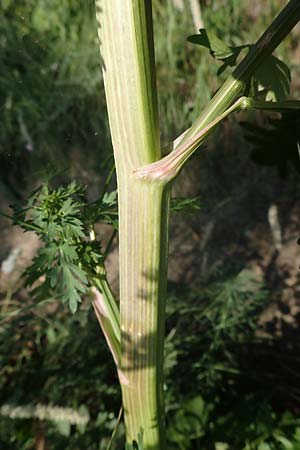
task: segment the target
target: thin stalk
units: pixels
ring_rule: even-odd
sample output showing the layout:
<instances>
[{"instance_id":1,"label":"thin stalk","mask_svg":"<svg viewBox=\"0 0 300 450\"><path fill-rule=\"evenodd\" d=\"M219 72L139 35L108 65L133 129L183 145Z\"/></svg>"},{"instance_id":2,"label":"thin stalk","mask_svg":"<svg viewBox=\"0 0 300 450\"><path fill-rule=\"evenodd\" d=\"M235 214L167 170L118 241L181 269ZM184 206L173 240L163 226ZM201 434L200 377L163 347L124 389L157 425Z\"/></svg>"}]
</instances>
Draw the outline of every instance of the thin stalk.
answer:
<instances>
[{"instance_id":1,"label":"thin stalk","mask_svg":"<svg viewBox=\"0 0 300 450\"><path fill-rule=\"evenodd\" d=\"M186 142L208 124L230 107L233 102L239 97L243 95L248 84L252 76L265 57L271 54L285 38L293 28L300 20L300 0L291 0L262 35L227 80L218 91L189 129L183 133L176 141L176 145L172 145L174 149Z\"/></svg>"},{"instance_id":2,"label":"thin stalk","mask_svg":"<svg viewBox=\"0 0 300 450\"><path fill-rule=\"evenodd\" d=\"M99 197L102 199L107 191L109 184L114 174L115 170L115 163L113 163L111 167L107 177L104 184L101 196Z\"/></svg>"},{"instance_id":3,"label":"thin stalk","mask_svg":"<svg viewBox=\"0 0 300 450\"><path fill-rule=\"evenodd\" d=\"M113 293L107 280L107 279L104 261L96 267L97 276L93 276L93 287L90 293L93 307L100 326L102 330L115 362L120 377L123 374L120 372L121 350L121 340L120 317L119 310ZM96 236L95 231L93 227L90 228L90 240L95 242Z\"/></svg>"},{"instance_id":4,"label":"thin stalk","mask_svg":"<svg viewBox=\"0 0 300 450\"><path fill-rule=\"evenodd\" d=\"M180 172L189 158L205 140L216 127L219 124L227 117L234 112L241 110L251 109L256 110L268 110L276 112L286 112L300 109L300 101L294 100L290 100L278 102L262 101L245 97L241 97L231 106L207 125L195 134L186 142L181 145L159 161L153 163L149 165L136 169L134 172L138 178L150 181L171 182Z\"/></svg>"},{"instance_id":5,"label":"thin stalk","mask_svg":"<svg viewBox=\"0 0 300 450\"><path fill-rule=\"evenodd\" d=\"M164 182L171 182L179 173L188 159L204 140L215 128L222 121L233 112L239 109L245 109L247 106L247 97L242 97L233 104L233 105L193 136L186 142L185 142L175 150L160 160L144 167L139 168L134 171L135 175L140 179Z\"/></svg>"},{"instance_id":6,"label":"thin stalk","mask_svg":"<svg viewBox=\"0 0 300 450\"><path fill-rule=\"evenodd\" d=\"M92 290L92 303L100 325L110 349L117 367L118 369L120 368L121 352L121 342L120 319L119 311L113 294L107 281L103 271L103 274L99 274L98 277L93 280L94 287Z\"/></svg>"},{"instance_id":7,"label":"thin stalk","mask_svg":"<svg viewBox=\"0 0 300 450\"><path fill-rule=\"evenodd\" d=\"M300 4L299 0L291 0L262 35L227 80L217 92L191 127L183 132L171 145L167 146L169 153L159 161L139 168L134 171L139 178L163 180L169 182L175 178L180 172L182 168L189 158L204 141L214 128L218 124L231 113L238 109L261 109L282 111L299 108L299 102L293 101L277 103L265 102L258 101L245 97L237 98L242 95L246 88L253 74L265 57L272 53L297 23L300 19Z\"/></svg>"},{"instance_id":8,"label":"thin stalk","mask_svg":"<svg viewBox=\"0 0 300 450\"><path fill-rule=\"evenodd\" d=\"M106 450L110 450L115 436L117 432L118 427L120 423L123 412L123 410L122 405L119 411L117 419L116 424L111 435L108 445L107 444Z\"/></svg>"},{"instance_id":9,"label":"thin stalk","mask_svg":"<svg viewBox=\"0 0 300 450\"><path fill-rule=\"evenodd\" d=\"M110 251L114 240L117 234L117 230L115 229L114 229L111 235L107 244L103 255L104 259L104 261L107 257Z\"/></svg>"}]
</instances>

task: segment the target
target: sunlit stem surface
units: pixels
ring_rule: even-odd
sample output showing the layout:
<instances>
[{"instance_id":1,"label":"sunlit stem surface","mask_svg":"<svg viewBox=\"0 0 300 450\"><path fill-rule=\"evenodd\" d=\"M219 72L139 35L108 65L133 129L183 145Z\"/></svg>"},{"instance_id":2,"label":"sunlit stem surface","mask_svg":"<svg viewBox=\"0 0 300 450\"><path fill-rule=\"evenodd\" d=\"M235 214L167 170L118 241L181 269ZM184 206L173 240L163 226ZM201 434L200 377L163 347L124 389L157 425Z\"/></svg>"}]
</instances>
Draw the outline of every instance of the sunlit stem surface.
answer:
<instances>
[{"instance_id":1,"label":"sunlit stem surface","mask_svg":"<svg viewBox=\"0 0 300 450\"><path fill-rule=\"evenodd\" d=\"M120 315L121 337L119 376L122 390L127 442L137 441L139 431L143 429L144 435L143 450L161 450L165 448L162 386L163 349L165 313L165 292L167 273L167 257L169 198L170 184L174 177L167 174L170 169L168 157L161 159L152 29L151 0L96 0L96 4L103 72L109 119L117 173L119 204L120 278ZM192 126L174 142L171 159L175 157L176 175L205 136L224 118L239 107L244 107L247 99L241 98L250 78L263 59L271 53L300 19L300 0L291 0L288 4L213 98ZM158 166L162 176L147 176L153 167Z\"/></svg>"},{"instance_id":2,"label":"sunlit stem surface","mask_svg":"<svg viewBox=\"0 0 300 450\"><path fill-rule=\"evenodd\" d=\"M135 168L160 160L160 150L153 42L151 1L131 0L100 0L96 2L103 72L110 126L117 172L119 211L120 286L121 359L120 366L121 373L120 380L122 391L127 440L128 444L138 440L138 433L143 429L143 445L145 450L156 450L164 448L164 420L163 415L162 376L166 271L167 263L167 236L169 188L166 184L146 182L137 179L133 173Z\"/></svg>"}]
</instances>

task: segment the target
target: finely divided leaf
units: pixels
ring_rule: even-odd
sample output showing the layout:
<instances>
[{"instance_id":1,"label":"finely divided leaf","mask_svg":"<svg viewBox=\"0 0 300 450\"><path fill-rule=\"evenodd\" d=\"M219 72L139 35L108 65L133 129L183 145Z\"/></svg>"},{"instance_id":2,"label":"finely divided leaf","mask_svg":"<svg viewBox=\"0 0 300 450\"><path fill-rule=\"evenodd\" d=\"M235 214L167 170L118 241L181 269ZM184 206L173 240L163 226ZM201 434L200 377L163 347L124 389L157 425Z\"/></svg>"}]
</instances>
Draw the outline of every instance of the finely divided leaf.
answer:
<instances>
[{"instance_id":1,"label":"finely divided leaf","mask_svg":"<svg viewBox=\"0 0 300 450\"><path fill-rule=\"evenodd\" d=\"M171 199L171 211L177 213L192 214L201 209L200 202L200 197L182 198L176 197Z\"/></svg>"},{"instance_id":2,"label":"finely divided leaf","mask_svg":"<svg viewBox=\"0 0 300 450\"><path fill-rule=\"evenodd\" d=\"M92 243L88 241L88 229L85 225L84 188L73 182L64 188L60 187L55 190L50 190L48 186L44 185L33 193L25 207L14 208L14 222L19 224L26 231L34 228L44 244L39 250L31 265L25 272L27 285L31 285L37 282L37 286L31 291L36 298L43 299L48 297L59 298L64 303L68 303L72 312L76 311L82 295L87 292L89 281L88 277L97 275L97 267L103 260L100 243L96 241ZM115 203L116 193L112 193L106 196L106 209Z\"/></svg>"},{"instance_id":3,"label":"finely divided leaf","mask_svg":"<svg viewBox=\"0 0 300 450\"><path fill-rule=\"evenodd\" d=\"M103 196L102 201L102 203L110 206L116 206L117 204L117 190L115 190L108 193L107 191Z\"/></svg>"},{"instance_id":4,"label":"finely divided leaf","mask_svg":"<svg viewBox=\"0 0 300 450\"><path fill-rule=\"evenodd\" d=\"M112 225L117 231L118 227L118 211L117 194L117 190L105 193L100 199L93 203L86 206L85 212L86 216L90 222L96 222L101 221L108 224Z\"/></svg>"},{"instance_id":5,"label":"finely divided leaf","mask_svg":"<svg viewBox=\"0 0 300 450\"><path fill-rule=\"evenodd\" d=\"M57 290L63 303L68 302L71 310L74 314L76 312L78 305L81 301L81 295L87 291L87 287L88 281L85 272L77 266L73 264L69 263L70 264L63 264L60 266L58 268L55 281L56 281L56 285L54 286Z\"/></svg>"}]
</instances>

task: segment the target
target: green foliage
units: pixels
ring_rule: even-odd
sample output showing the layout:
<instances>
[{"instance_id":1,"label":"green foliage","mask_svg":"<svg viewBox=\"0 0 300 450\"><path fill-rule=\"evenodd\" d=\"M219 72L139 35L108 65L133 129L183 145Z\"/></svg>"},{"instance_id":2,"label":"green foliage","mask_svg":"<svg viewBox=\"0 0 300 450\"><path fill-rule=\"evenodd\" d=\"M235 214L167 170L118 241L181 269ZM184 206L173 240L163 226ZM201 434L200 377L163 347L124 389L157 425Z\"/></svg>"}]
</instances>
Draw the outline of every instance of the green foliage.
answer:
<instances>
[{"instance_id":1,"label":"green foliage","mask_svg":"<svg viewBox=\"0 0 300 450\"><path fill-rule=\"evenodd\" d=\"M12 220L14 224L22 227L25 232L34 231L40 238L43 245L38 251L30 267L27 268L25 273L27 286L34 286L32 293L40 301L46 298L58 298L64 303L68 303L71 310L75 314L83 295L87 294L89 287L93 285L93 279L97 274L99 269L103 264L107 251L101 252L101 242L90 238L95 223L102 222L111 225L116 231L118 227L117 191L106 192L95 202L88 204L85 195L85 188L73 181L66 187L51 189L47 183L44 184L30 195L25 205L14 205ZM180 198L172 199L171 209L175 212L190 214L199 209L199 197L194 198Z\"/></svg>"},{"instance_id":2,"label":"green foliage","mask_svg":"<svg viewBox=\"0 0 300 450\"><path fill-rule=\"evenodd\" d=\"M274 450L299 449L300 424L296 416L279 412L260 393L248 395L238 391L235 382L241 376L238 358L239 348L254 338L255 312L267 294L262 286L245 278L226 273L216 276L199 289L177 286L169 297L166 348L166 385L169 447L178 449L213 448L217 450ZM95 30L93 4L81 0L61 1L4 0L2 6L0 54L2 63L0 74L0 95L3 106L3 122L0 144L3 178L17 167L12 155L38 162L41 167L49 160L62 160L61 147L69 153L69 147L80 144L86 158L88 150L98 147L100 134L102 149L107 146L104 115L90 113L103 109L101 78L98 61L98 50L94 44ZM86 407L92 417L85 430L66 424L59 428L54 423L0 417L0 447L9 450L29 450L34 444L35 434L43 430L53 450L73 449L105 450L117 420L115 414L121 402L113 365L93 314L84 305L75 316L69 315L54 302L55 312L42 303L34 314L21 306L31 307L31 301L21 293L17 301L21 311L16 318L0 323L0 384L1 400L19 405L41 402L73 408ZM27 205L14 209L14 220L26 231L37 231L44 245L37 256L41 260L27 277L33 277L36 295L40 297L54 296L77 306L99 264L103 262L105 252L98 241L90 242L89 235L91 225L102 220L117 229L116 192L106 194L92 205L87 204L83 189L76 186L52 190L46 185L33 194ZM159 24L156 43L163 137L167 140L195 116L217 87L213 77L214 69L192 46L185 48L183 38L192 25L186 14L176 13L171 0L153 1ZM221 38L210 37L209 50L224 61L219 72L232 65L246 48L239 41L252 42L264 14L258 16L254 27L246 11L250 2L232 0L228 2L217 2L204 10L205 24ZM288 93L289 72L280 60L272 57L268 63L281 87L265 81L264 73L256 72L255 90L261 84L274 97L274 92L280 97ZM274 139L265 130L257 131L259 154L269 148L268 157L278 153L262 143L265 136L275 145L281 131L290 136L289 130L269 122L273 130L279 128ZM199 208L198 199L176 199L172 201L172 211L185 213ZM123 449L124 427L120 426L113 448ZM294 142L287 153L297 157ZM7 171L6 162L9 158L14 162ZM75 283L75 295L69 282ZM224 40L235 45L219 44ZM29 165L18 164L27 171ZM241 35L241 25L247 32Z\"/></svg>"},{"instance_id":3,"label":"green foliage","mask_svg":"<svg viewBox=\"0 0 300 450\"><path fill-rule=\"evenodd\" d=\"M92 224L101 221L108 224L112 225L115 230L118 230L118 223L117 200L117 191L115 190L110 192L104 192L100 199L85 208L85 215L87 220Z\"/></svg>"},{"instance_id":4,"label":"green foliage","mask_svg":"<svg viewBox=\"0 0 300 450\"><path fill-rule=\"evenodd\" d=\"M199 395L186 401L182 404L180 409L177 410L167 431L167 437L170 442L171 446L173 445L177 447L181 450L187 450L190 446L190 442L199 439L204 436L209 425L210 412L214 406L204 401L204 399Z\"/></svg>"},{"instance_id":5,"label":"green foliage","mask_svg":"<svg viewBox=\"0 0 300 450\"><path fill-rule=\"evenodd\" d=\"M215 65L210 63L204 52L198 50L196 46L185 42L185 37L195 31L189 11L189 0L178 1L172 0L153 0L157 72L159 84L159 98L162 121L161 128L164 144L166 144L196 118L219 86L219 81L215 76ZM246 0L232 0L228 1L218 0L201 2L203 19L206 30L218 37L221 41L231 48L242 47L245 43L254 42L268 23L270 17L275 15L283 5L281 0L274 0L255 7ZM279 58L288 61L290 67L298 67L298 56L291 51L298 44L296 35L290 35L282 44L276 53ZM175 7L176 3L184 5L184 10Z\"/></svg>"},{"instance_id":6,"label":"green foliage","mask_svg":"<svg viewBox=\"0 0 300 450\"><path fill-rule=\"evenodd\" d=\"M284 100L288 95L290 91L291 74L289 68L279 59L272 55L268 55L262 62L256 70L252 78L250 92L246 95L253 97L259 97L269 101L277 101ZM246 49L251 52L253 45L229 46L220 39L211 31L202 29L198 35L194 35L187 38L190 42L207 48L215 59L223 61L223 65L218 70L219 75L223 73L226 68L235 66L241 52Z\"/></svg>"},{"instance_id":7,"label":"green foliage","mask_svg":"<svg viewBox=\"0 0 300 450\"><path fill-rule=\"evenodd\" d=\"M260 401L252 395L248 395L242 400L233 405L227 413L215 420L213 428L216 438L226 444L226 449L257 450L281 450L298 449L300 444L300 422L298 418L291 413L276 414L266 401Z\"/></svg>"},{"instance_id":8,"label":"green foliage","mask_svg":"<svg viewBox=\"0 0 300 450\"><path fill-rule=\"evenodd\" d=\"M197 448L213 448L231 450L286 450L290 444L296 450L299 446L299 419L290 413L275 412L262 393L248 394L238 390L238 380L243 378L239 365L239 353L242 348L254 339L256 319L261 304L268 292L247 272L236 275L232 272L218 273L198 289L174 286L168 299L168 310L166 352L166 396L168 449L193 450ZM15 406L40 403L71 408L80 411L83 406L91 419L84 428L73 424L35 420L0 417L0 443L6 450L29 450L36 434L43 429L47 440L53 450L81 448L92 450L106 450L111 434L116 427L117 415L121 401L112 360L93 313L86 302L76 315L69 315L57 302L55 309L42 304L34 315L28 310L0 324L0 393L4 403L9 403ZM120 424L111 448L124 449L124 426ZM141 440L128 448L143 448Z\"/></svg>"},{"instance_id":9,"label":"green foliage","mask_svg":"<svg viewBox=\"0 0 300 450\"><path fill-rule=\"evenodd\" d=\"M212 32L204 29L200 29L199 34L190 36L188 39L189 42L205 47L209 50L212 56L217 59L224 60L234 55L234 49L228 46Z\"/></svg>"},{"instance_id":10,"label":"green foliage","mask_svg":"<svg viewBox=\"0 0 300 450\"><path fill-rule=\"evenodd\" d=\"M189 290L185 289L184 292L172 292L169 296L167 306L168 317L167 325L171 338L167 338L166 373L173 373L174 367L179 367L175 369L174 376L178 377L177 383L181 384L185 377L184 373L179 370L183 361L188 360L190 364L189 374L198 384L198 389L208 391L209 387L214 388L222 379L225 374L233 374L238 372L238 364L234 356L236 346L252 338L255 327L257 314L266 298L267 293L263 285L257 282L252 273L244 272L235 275L231 272L222 274L218 272L199 289ZM201 329L201 340L198 334Z\"/></svg>"},{"instance_id":11,"label":"green foliage","mask_svg":"<svg viewBox=\"0 0 300 450\"><path fill-rule=\"evenodd\" d=\"M87 293L88 288L92 283L92 279L97 273L98 267L102 266L104 258L101 252L101 243L95 240L91 240L89 234L95 222L100 221L118 226L114 215L116 207L116 192L106 193L97 201L87 205L83 187L73 182L66 187L51 190L47 184L43 185L30 196L25 206L14 206L13 223L19 225L26 231L35 231L43 243L32 263L25 273L27 285L33 285L37 283L33 293L40 300L50 297L57 297L64 303L68 303L72 313L76 312L82 296Z\"/></svg>"},{"instance_id":12,"label":"green foliage","mask_svg":"<svg viewBox=\"0 0 300 450\"><path fill-rule=\"evenodd\" d=\"M290 91L291 75L290 70L286 64L278 58L273 55L269 55L257 69L255 72L252 82L252 90L253 88L252 96L263 95L266 101L278 101L283 100L288 97Z\"/></svg>"},{"instance_id":13,"label":"green foliage","mask_svg":"<svg viewBox=\"0 0 300 450\"><path fill-rule=\"evenodd\" d=\"M237 275L230 273L217 274L198 290L190 290L185 288L180 292L174 292L168 300L168 310L166 352L166 396L168 429L167 427L168 448L173 449L191 450L197 448L210 448L226 450L284 450L299 447L299 420L296 415L289 413L275 412L270 403L269 392L248 393L239 387L239 380L244 380L247 375L240 366L239 355L247 344L255 341L256 321L260 310L268 294L263 285L257 282L253 274L243 271ZM253 379L249 378L251 383L254 392Z\"/></svg>"},{"instance_id":14,"label":"green foliage","mask_svg":"<svg viewBox=\"0 0 300 450\"><path fill-rule=\"evenodd\" d=\"M300 153L299 149L300 137L300 116L298 112L291 113L282 113L280 118L268 118L267 127L260 126L252 123L246 122L241 123L245 130L245 138L253 145L252 156L253 161L259 164L276 167L282 176L286 174L289 163L300 175Z\"/></svg>"},{"instance_id":15,"label":"green foliage","mask_svg":"<svg viewBox=\"0 0 300 450\"><path fill-rule=\"evenodd\" d=\"M84 148L86 169L98 163L110 147L105 115L98 112L104 110L104 100L98 48L95 44L96 26L93 1L71 0L67 2L37 0L8 0L1 2L0 45L0 96L2 108L2 123L0 137L1 186L5 185L15 195L24 193L25 181L29 183L28 172L44 169L45 161L61 166L70 165L70 149ZM101 150L96 154L94 150L101 137ZM90 111L98 111L91 115ZM19 184L23 185L19 191Z\"/></svg>"},{"instance_id":16,"label":"green foliage","mask_svg":"<svg viewBox=\"0 0 300 450\"><path fill-rule=\"evenodd\" d=\"M116 416L121 403L119 388L113 362L93 311L87 301L76 315L71 315L57 302L52 302L51 306L43 305L34 309L34 313L28 310L9 320L1 320L0 329L0 381L1 403L11 405L11 411L26 409L26 405L31 405L34 412L40 403L47 406L44 420L11 417L4 410L5 416L0 410L0 447L7 449L29 450L34 443L35 436L42 431L52 450L81 448L92 450L105 450L117 420ZM119 449L123 448L124 426L120 424L114 440ZM75 423L68 410L75 411L89 420L84 423ZM21 297L18 302L21 306L24 300ZM91 346L91 342L98 343ZM60 411L55 410L58 406Z\"/></svg>"},{"instance_id":17,"label":"green foliage","mask_svg":"<svg viewBox=\"0 0 300 450\"><path fill-rule=\"evenodd\" d=\"M186 198L175 197L171 198L171 203L170 207L172 212L177 213L192 214L196 212L201 208L200 203L200 198L198 197L188 197Z\"/></svg>"}]
</instances>

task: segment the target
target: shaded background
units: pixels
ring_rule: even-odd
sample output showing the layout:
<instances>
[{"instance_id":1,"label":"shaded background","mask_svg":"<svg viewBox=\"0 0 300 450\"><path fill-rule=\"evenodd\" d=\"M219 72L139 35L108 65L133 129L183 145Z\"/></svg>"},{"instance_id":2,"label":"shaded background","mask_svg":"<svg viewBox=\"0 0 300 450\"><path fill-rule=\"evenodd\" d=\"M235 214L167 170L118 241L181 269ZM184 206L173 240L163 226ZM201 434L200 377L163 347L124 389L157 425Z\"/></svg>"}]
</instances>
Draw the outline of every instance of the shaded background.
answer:
<instances>
[{"instance_id":1,"label":"shaded background","mask_svg":"<svg viewBox=\"0 0 300 450\"><path fill-rule=\"evenodd\" d=\"M179 449L252 450L300 449L299 327L300 323L299 248L296 243L299 233L299 182L291 170L284 179L279 176L276 168L256 165L250 158L251 148L239 123L246 120L263 125L268 121L265 115L239 113L227 120L192 160L174 187L173 196L198 198L199 210L190 215L172 212L166 337L165 384L169 448ZM86 185L89 200L97 199L112 163L112 152L105 105L93 2L81 0L3 0L1 5L0 36L0 210L9 214L9 205L23 200L52 172L56 173L54 186L75 179ZM0 220L0 402L0 448L16 450L106 449L116 423L121 401L113 363L88 300L84 300L79 312L74 316L57 302L32 308L33 301L21 275L40 245L34 233L24 233L3 216ZM221 83L216 73L219 66L206 51L187 42L186 37L195 33L201 22L231 45L253 43L286 1L207 0L202 2L184 0L153 0L158 85L162 143L166 144L188 126ZM300 56L298 25L275 54L289 65L292 75L291 98L299 98L300 84L299 62ZM106 266L113 289L118 292L117 243L116 238ZM111 448L122 449L124 428L120 423ZM109 233L108 227L98 224L97 235L105 242Z\"/></svg>"}]
</instances>

